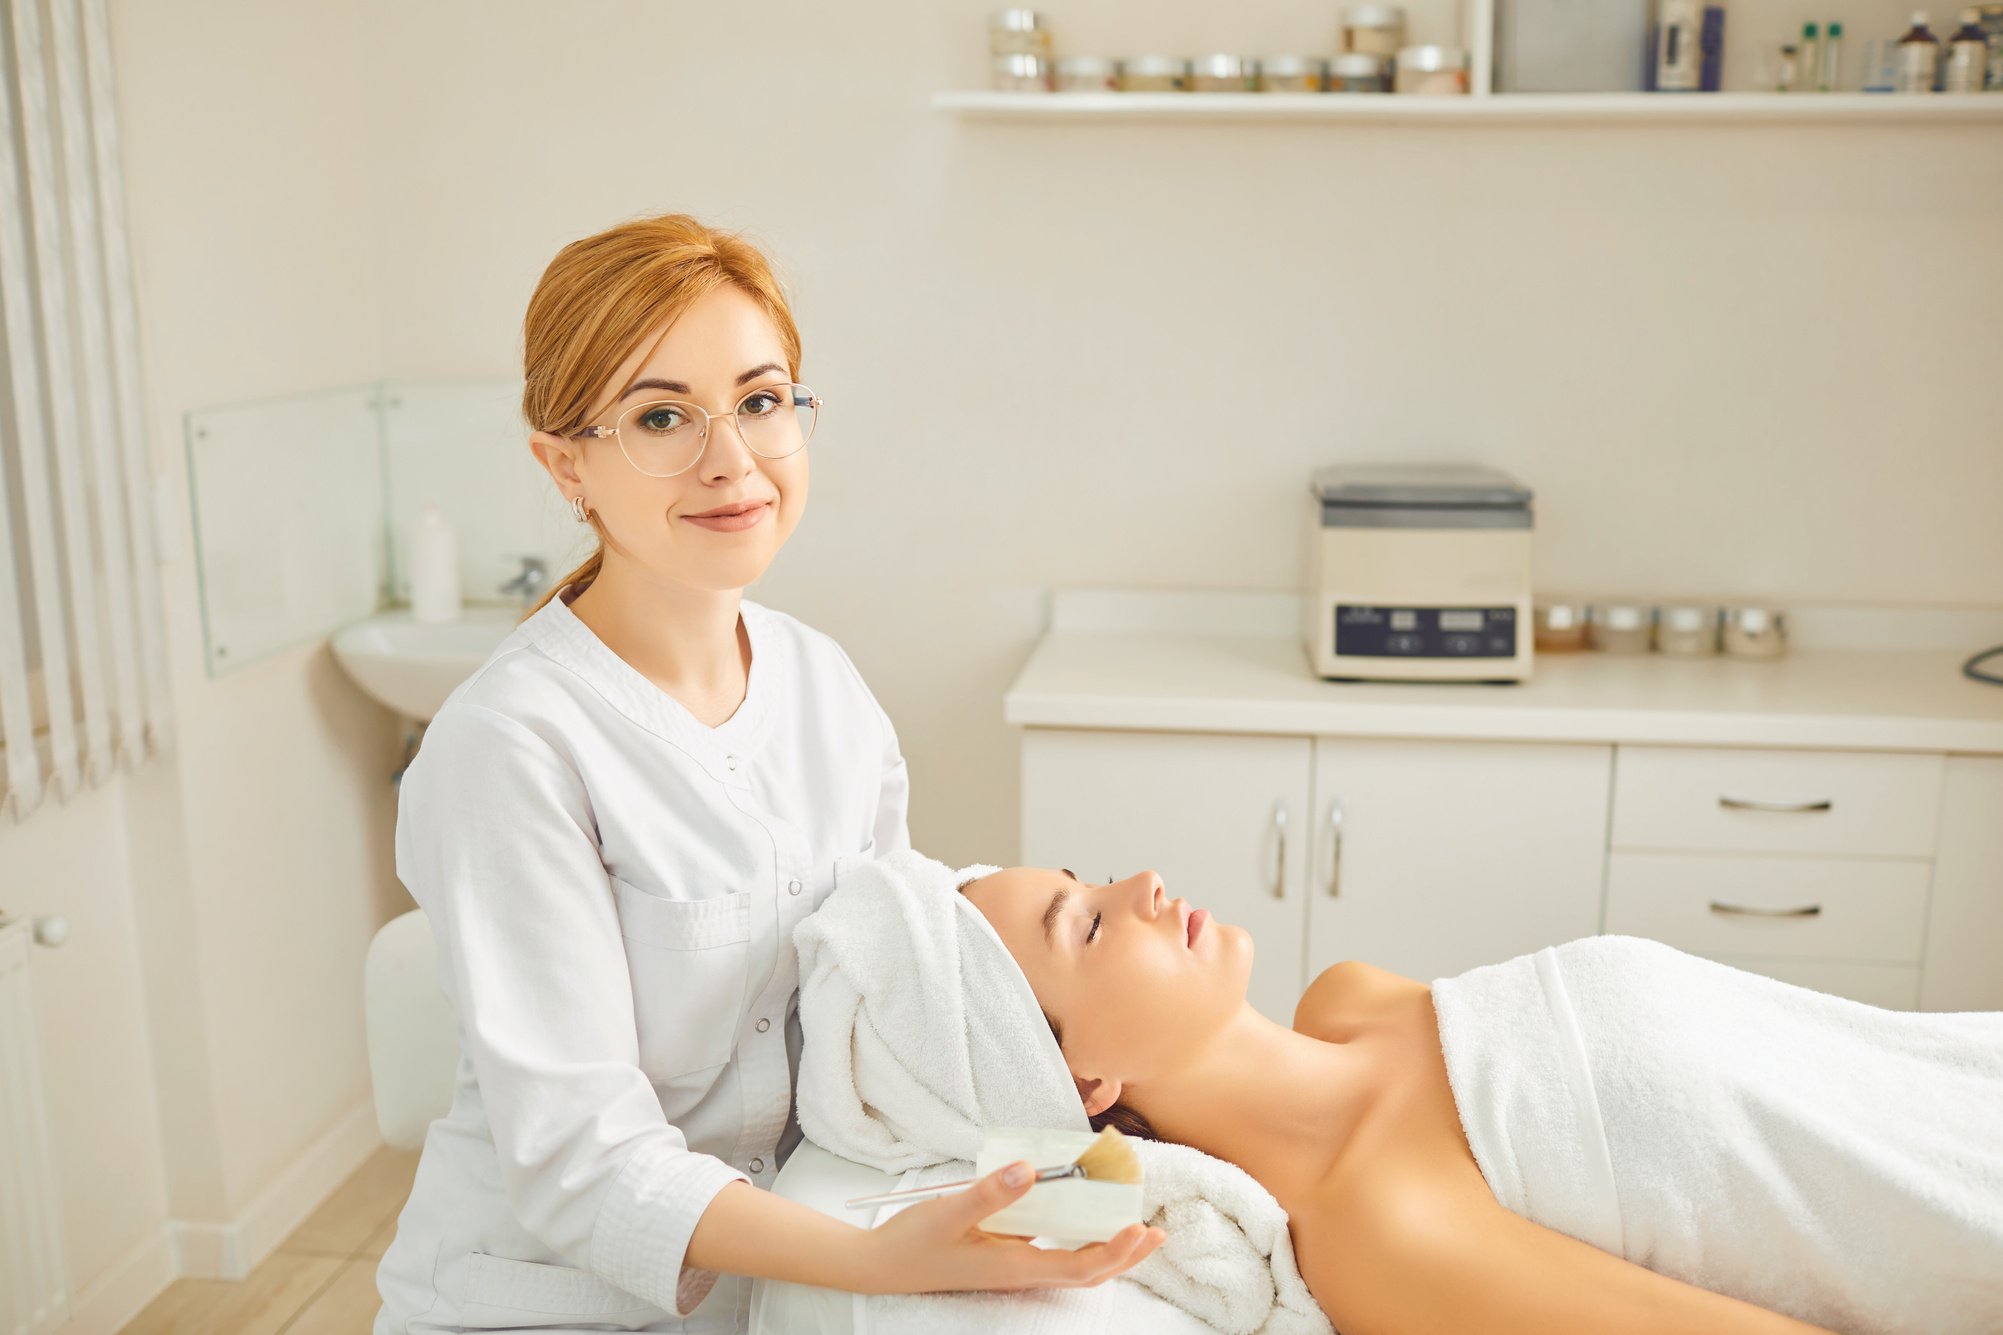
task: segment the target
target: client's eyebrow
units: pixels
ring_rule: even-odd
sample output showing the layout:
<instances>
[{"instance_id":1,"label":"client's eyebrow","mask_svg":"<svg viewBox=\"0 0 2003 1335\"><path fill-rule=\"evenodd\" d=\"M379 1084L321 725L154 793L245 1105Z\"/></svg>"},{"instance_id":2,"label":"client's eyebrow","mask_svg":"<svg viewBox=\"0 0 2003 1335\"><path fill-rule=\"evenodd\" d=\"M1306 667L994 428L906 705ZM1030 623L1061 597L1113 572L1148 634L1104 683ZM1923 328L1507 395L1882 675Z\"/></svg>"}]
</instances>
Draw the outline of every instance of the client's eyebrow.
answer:
<instances>
[{"instance_id":1,"label":"client's eyebrow","mask_svg":"<svg viewBox=\"0 0 2003 1335\"><path fill-rule=\"evenodd\" d=\"M1048 948L1055 949L1054 932L1055 924L1070 893L1070 888L1060 886L1054 893L1042 917L1043 930ZM1065 875L1077 884L1076 875L1068 869L1062 869Z\"/></svg>"}]
</instances>

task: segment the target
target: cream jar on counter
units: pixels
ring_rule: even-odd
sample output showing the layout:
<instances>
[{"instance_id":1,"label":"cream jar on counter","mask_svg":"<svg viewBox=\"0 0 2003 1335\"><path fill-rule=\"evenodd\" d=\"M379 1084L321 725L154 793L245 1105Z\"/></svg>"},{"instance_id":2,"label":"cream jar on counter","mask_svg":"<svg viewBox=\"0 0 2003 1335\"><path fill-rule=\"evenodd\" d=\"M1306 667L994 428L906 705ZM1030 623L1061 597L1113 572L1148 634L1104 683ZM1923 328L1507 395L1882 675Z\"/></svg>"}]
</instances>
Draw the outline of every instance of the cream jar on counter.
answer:
<instances>
[{"instance_id":1,"label":"cream jar on counter","mask_svg":"<svg viewBox=\"0 0 2003 1335\"><path fill-rule=\"evenodd\" d=\"M1260 92L1322 92L1326 88L1328 76L1328 61L1321 57L1297 55L1285 55L1265 58L1260 63Z\"/></svg>"},{"instance_id":2,"label":"cream jar on counter","mask_svg":"<svg viewBox=\"0 0 2003 1335\"><path fill-rule=\"evenodd\" d=\"M1052 54L1052 33L1040 12L1025 8L1008 8L996 12L991 16L988 30L990 54L997 56L1018 54L1048 57Z\"/></svg>"},{"instance_id":3,"label":"cream jar on counter","mask_svg":"<svg viewBox=\"0 0 2003 1335\"><path fill-rule=\"evenodd\" d=\"M1404 47L1405 21L1402 8L1395 5L1365 4L1351 6L1342 13L1340 48L1343 52L1369 54L1388 60L1394 57Z\"/></svg>"},{"instance_id":4,"label":"cream jar on counter","mask_svg":"<svg viewBox=\"0 0 2003 1335\"><path fill-rule=\"evenodd\" d=\"M1533 615L1533 643L1535 651L1539 653L1582 651L1589 648L1587 610L1583 604L1562 601L1540 602L1535 603Z\"/></svg>"},{"instance_id":5,"label":"cream jar on counter","mask_svg":"<svg viewBox=\"0 0 2003 1335\"><path fill-rule=\"evenodd\" d=\"M1221 54L1199 57L1193 64L1191 87L1194 92L1254 92L1259 88L1260 68L1257 58Z\"/></svg>"},{"instance_id":6,"label":"cream jar on counter","mask_svg":"<svg viewBox=\"0 0 2003 1335\"><path fill-rule=\"evenodd\" d=\"M1628 603L1596 603L1588 609L1589 641L1592 648L1615 654L1647 654L1652 648L1652 616L1650 607Z\"/></svg>"},{"instance_id":7,"label":"cream jar on counter","mask_svg":"<svg viewBox=\"0 0 2003 1335\"><path fill-rule=\"evenodd\" d=\"M1718 609L1712 606L1689 604L1674 604L1657 607L1654 648L1666 655L1680 657L1704 657L1718 653L1719 630Z\"/></svg>"},{"instance_id":8,"label":"cream jar on counter","mask_svg":"<svg viewBox=\"0 0 2003 1335\"><path fill-rule=\"evenodd\" d=\"M1054 84L1057 92L1116 92L1122 88L1122 69L1120 60L1093 56L1072 56L1057 58L1054 68Z\"/></svg>"},{"instance_id":9,"label":"cream jar on counter","mask_svg":"<svg viewBox=\"0 0 2003 1335\"><path fill-rule=\"evenodd\" d=\"M1129 92L1189 92L1192 74L1192 62L1186 58L1161 56L1136 56L1123 61L1122 89Z\"/></svg>"},{"instance_id":10,"label":"cream jar on counter","mask_svg":"<svg viewBox=\"0 0 2003 1335\"><path fill-rule=\"evenodd\" d=\"M1469 57L1465 49L1430 44L1405 47L1397 53L1395 64L1395 91L1401 94L1434 95L1463 95L1469 93Z\"/></svg>"},{"instance_id":11,"label":"cream jar on counter","mask_svg":"<svg viewBox=\"0 0 2003 1335\"><path fill-rule=\"evenodd\" d=\"M1374 54L1352 52L1335 56L1330 62L1329 91L1343 93L1385 93L1390 91L1389 60Z\"/></svg>"},{"instance_id":12,"label":"cream jar on counter","mask_svg":"<svg viewBox=\"0 0 2003 1335\"><path fill-rule=\"evenodd\" d=\"M1783 611L1763 607L1744 606L1725 608L1721 616L1721 640L1723 652L1729 656L1745 658L1775 658L1784 654L1786 641L1786 617Z\"/></svg>"},{"instance_id":13,"label":"cream jar on counter","mask_svg":"<svg viewBox=\"0 0 2003 1335\"><path fill-rule=\"evenodd\" d=\"M992 87L998 91L1045 92L1052 90L1051 62L1042 56L1015 53L992 56Z\"/></svg>"}]
</instances>

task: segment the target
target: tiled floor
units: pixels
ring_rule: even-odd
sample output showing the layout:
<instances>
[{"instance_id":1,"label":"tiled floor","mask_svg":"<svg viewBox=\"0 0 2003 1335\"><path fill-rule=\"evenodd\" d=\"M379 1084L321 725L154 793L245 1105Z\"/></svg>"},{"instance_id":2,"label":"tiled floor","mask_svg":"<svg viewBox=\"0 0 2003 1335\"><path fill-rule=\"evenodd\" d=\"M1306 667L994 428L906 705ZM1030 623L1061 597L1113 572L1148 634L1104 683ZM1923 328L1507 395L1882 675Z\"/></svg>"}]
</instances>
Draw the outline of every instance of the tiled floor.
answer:
<instances>
[{"instance_id":1,"label":"tiled floor","mask_svg":"<svg viewBox=\"0 0 2003 1335\"><path fill-rule=\"evenodd\" d=\"M396 1217L408 1194L419 1155L382 1148L360 1168L243 1281L178 1278L119 1334L131 1335L368 1335L380 1303L374 1282L377 1263L394 1235Z\"/></svg>"}]
</instances>

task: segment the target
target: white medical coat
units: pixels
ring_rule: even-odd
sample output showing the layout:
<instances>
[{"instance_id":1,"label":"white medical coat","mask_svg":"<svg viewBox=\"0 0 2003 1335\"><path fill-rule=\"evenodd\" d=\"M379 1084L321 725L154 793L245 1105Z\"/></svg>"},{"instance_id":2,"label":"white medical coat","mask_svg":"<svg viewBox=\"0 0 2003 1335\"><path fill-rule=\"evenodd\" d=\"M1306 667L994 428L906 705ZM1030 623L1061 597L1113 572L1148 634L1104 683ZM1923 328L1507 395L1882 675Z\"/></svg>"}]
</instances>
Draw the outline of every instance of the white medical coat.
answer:
<instances>
[{"instance_id":1,"label":"white medical coat","mask_svg":"<svg viewBox=\"0 0 2003 1335\"><path fill-rule=\"evenodd\" d=\"M740 609L753 651L745 699L731 719L711 729L609 649L567 607L568 588L521 624L438 711L400 785L396 870L435 928L441 984L456 1009L462 1052L451 1111L429 1127L411 1194L378 1271L378 1335L494 1329L732 1332L748 1329L750 1281L682 1265L692 1228L716 1192L737 1179L768 1188L799 1136L791 1101L800 1045L793 927L830 892L843 866L907 845L907 773L892 725L839 645L790 616L744 600Z\"/></svg>"}]
</instances>

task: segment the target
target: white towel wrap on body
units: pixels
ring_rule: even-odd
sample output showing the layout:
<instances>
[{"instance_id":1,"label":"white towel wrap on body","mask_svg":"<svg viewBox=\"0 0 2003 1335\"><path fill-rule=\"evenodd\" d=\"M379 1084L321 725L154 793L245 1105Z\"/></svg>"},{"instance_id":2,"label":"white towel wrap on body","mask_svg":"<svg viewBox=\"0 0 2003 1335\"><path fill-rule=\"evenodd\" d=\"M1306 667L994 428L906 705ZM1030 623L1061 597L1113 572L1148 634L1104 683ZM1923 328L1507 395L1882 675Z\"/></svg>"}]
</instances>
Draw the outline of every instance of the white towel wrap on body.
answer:
<instances>
[{"instance_id":1,"label":"white towel wrap on body","mask_svg":"<svg viewBox=\"0 0 2003 1335\"><path fill-rule=\"evenodd\" d=\"M1883 1009L1797 987L1637 938L1600 935L1549 948L1432 983L1446 1065L1461 1119L1480 1169L1501 1204L1518 1214L1664 1274L1841 1332L2003 1332L2003 1013L1909 1013Z\"/></svg>"}]
</instances>

